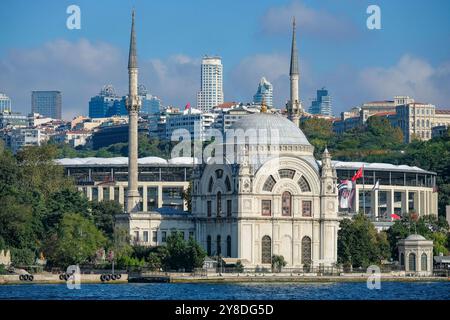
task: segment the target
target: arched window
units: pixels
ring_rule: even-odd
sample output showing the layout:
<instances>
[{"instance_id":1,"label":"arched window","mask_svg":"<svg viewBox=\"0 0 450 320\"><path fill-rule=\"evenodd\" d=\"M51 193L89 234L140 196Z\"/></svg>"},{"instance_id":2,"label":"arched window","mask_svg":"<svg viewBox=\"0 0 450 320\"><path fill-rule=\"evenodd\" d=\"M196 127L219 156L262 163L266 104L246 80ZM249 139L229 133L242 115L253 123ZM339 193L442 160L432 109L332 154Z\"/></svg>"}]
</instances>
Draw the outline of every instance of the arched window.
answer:
<instances>
[{"instance_id":1,"label":"arched window","mask_svg":"<svg viewBox=\"0 0 450 320\"><path fill-rule=\"evenodd\" d=\"M280 178L284 178L293 179L295 175L295 170L289 169L281 169L278 171Z\"/></svg>"},{"instance_id":2,"label":"arched window","mask_svg":"<svg viewBox=\"0 0 450 320\"><path fill-rule=\"evenodd\" d=\"M400 266L404 266L404 253L401 253L400 256Z\"/></svg>"},{"instance_id":3,"label":"arched window","mask_svg":"<svg viewBox=\"0 0 450 320\"><path fill-rule=\"evenodd\" d=\"M417 120L417 127L420 127L420 120Z\"/></svg>"},{"instance_id":4,"label":"arched window","mask_svg":"<svg viewBox=\"0 0 450 320\"><path fill-rule=\"evenodd\" d=\"M227 236L227 257L231 257L231 236L229 236L231 235Z\"/></svg>"},{"instance_id":5,"label":"arched window","mask_svg":"<svg viewBox=\"0 0 450 320\"><path fill-rule=\"evenodd\" d=\"M262 238L261 251L261 262L266 264L270 264L272 260L271 257L272 256L271 239L268 235L266 235Z\"/></svg>"},{"instance_id":6,"label":"arched window","mask_svg":"<svg viewBox=\"0 0 450 320\"><path fill-rule=\"evenodd\" d=\"M421 122L422 127L425 127L425 120L422 119L422 124Z\"/></svg>"},{"instance_id":7,"label":"arched window","mask_svg":"<svg viewBox=\"0 0 450 320\"><path fill-rule=\"evenodd\" d=\"M292 202L291 195L288 191L284 191L282 195L282 215L285 216L290 216L291 214L291 208Z\"/></svg>"},{"instance_id":8,"label":"arched window","mask_svg":"<svg viewBox=\"0 0 450 320\"><path fill-rule=\"evenodd\" d=\"M214 178L210 177L208 187L208 192L212 192L213 184L213 179Z\"/></svg>"},{"instance_id":9,"label":"arched window","mask_svg":"<svg viewBox=\"0 0 450 320\"><path fill-rule=\"evenodd\" d=\"M306 179L302 176L298 181L298 185L299 185L302 192L309 192L311 191L310 186Z\"/></svg>"},{"instance_id":10,"label":"arched window","mask_svg":"<svg viewBox=\"0 0 450 320\"><path fill-rule=\"evenodd\" d=\"M429 127L429 120L426 120L426 127Z\"/></svg>"},{"instance_id":11,"label":"arched window","mask_svg":"<svg viewBox=\"0 0 450 320\"><path fill-rule=\"evenodd\" d=\"M312 257L311 250L311 238L310 238L307 236L306 236L302 238L302 263L305 265L310 265L312 260L311 257Z\"/></svg>"},{"instance_id":12,"label":"arched window","mask_svg":"<svg viewBox=\"0 0 450 320\"><path fill-rule=\"evenodd\" d=\"M219 235L217 235L217 245L216 252L217 256L221 255L221 236Z\"/></svg>"},{"instance_id":13,"label":"arched window","mask_svg":"<svg viewBox=\"0 0 450 320\"><path fill-rule=\"evenodd\" d=\"M421 256L421 271L428 271L427 262L427 254L423 253Z\"/></svg>"},{"instance_id":14,"label":"arched window","mask_svg":"<svg viewBox=\"0 0 450 320\"><path fill-rule=\"evenodd\" d=\"M211 254L211 237L209 234L207 237L207 253L209 257Z\"/></svg>"},{"instance_id":15,"label":"arched window","mask_svg":"<svg viewBox=\"0 0 450 320\"><path fill-rule=\"evenodd\" d=\"M229 177L227 176L225 180L225 183L227 191L230 192L231 190L231 185Z\"/></svg>"},{"instance_id":16,"label":"arched window","mask_svg":"<svg viewBox=\"0 0 450 320\"><path fill-rule=\"evenodd\" d=\"M218 217L220 217L222 212L222 201L221 192L219 192L221 191L217 192L216 203L216 213Z\"/></svg>"},{"instance_id":17,"label":"arched window","mask_svg":"<svg viewBox=\"0 0 450 320\"><path fill-rule=\"evenodd\" d=\"M263 186L263 190L266 191L272 191L273 188L276 183L276 180L270 175L265 182Z\"/></svg>"},{"instance_id":18,"label":"arched window","mask_svg":"<svg viewBox=\"0 0 450 320\"><path fill-rule=\"evenodd\" d=\"M414 253L410 253L409 256L409 271L416 271L416 255Z\"/></svg>"}]
</instances>

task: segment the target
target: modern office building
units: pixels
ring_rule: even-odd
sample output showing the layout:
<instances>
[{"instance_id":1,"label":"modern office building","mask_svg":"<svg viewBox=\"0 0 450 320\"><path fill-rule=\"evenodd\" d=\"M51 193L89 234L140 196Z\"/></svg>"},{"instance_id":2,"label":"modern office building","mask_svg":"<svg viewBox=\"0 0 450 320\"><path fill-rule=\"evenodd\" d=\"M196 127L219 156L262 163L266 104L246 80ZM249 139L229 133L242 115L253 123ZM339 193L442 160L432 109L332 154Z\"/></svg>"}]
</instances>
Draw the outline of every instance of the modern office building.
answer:
<instances>
[{"instance_id":1,"label":"modern office building","mask_svg":"<svg viewBox=\"0 0 450 320\"><path fill-rule=\"evenodd\" d=\"M7 128L12 128L27 127L29 124L29 118L27 115L23 115L20 113L14 113L6 111L0 113L0 129Z\"/></svg>"},{"instance_id":2,"label":"modern office building","mask_svg":"<svg viewBox=\"0 0 450 320\"><path fill-rule=\"evenodd\" d=\"M204 141L206 137L207 130L211 128L217 115L213 113L206 112L202 112L197 109L187 108L181 113L176 115L172 115L166 118L165 125L165 140L171 141L172 137L174 133L178 136L184 132L188 133L193 140L197 140Z\"/></svg>"},{"instance_id":3,"label":"modern office building","mask_svg":"<svg viewBox=\"0 0 450 320\"><path fill-rule=\"evenodd\" d=\"M186 210L187 206L183 198L183 192L187 190L192 175L193 167L192 158L176 158L168 160L156 157L147 157L138 159L138 189L141 196L140 207L142 211L152 211L159 208L167 208L182 211ZM123 205L125 204L128 181L128 157L116 157L114 158L68 158L56 160L56 162L64 167L66 175L73 178L79 190L83 192L91 201L113 200Z\"/></svg>"},{"instance_id":4,"label":"modern office building","mask_svg":"<svg viewBox=\"0 0 450 320\"><path fill-rule=\"evenodd\" d=\"M11 99L5 94L0 92L0 113L9 112L9 113L12 112L11 105Z\"/></svg>"},{"instance_id":5,"label":"modern office building","mask_svg":"<svg viewBox=\"0 0 450 320\"><path fill-rule=\"evenodd\" d=\"M129 124L120 124L118 125L103 125L99 127L97 131L92 134L92 146L94 150L109 146L109 145L117 143L128 143L128 136ZM148 136L148 124L145 122L140 122L138 126L138 135L144 135Z\"/></svg>"},{"instance_id":6,"label":"modern office building","mask_svg":"<svg viewBox=\"0 0 450 320\"><path fill-rule=\"evenodd\" d=\"M148 92L145 86L141 84L141 85L138 86L138 94L141 100L141 106L140 113L143 114L149 114L147 115L159 113L162 111L162 105L161 100L157 97L150 94Z\"/></svg>"},{"instance_id":7,"label":"modern office building","mask_svg":"<svg viewBox=\"0 0 450 320\"><path fill-rule=\"evenodd\" d=\"M204 112L210 112L214 107L223 103L224 102L223 83L223 69L222 62L220 57L215 57L206 56L202 59L201 70L201 86L200 90L197 95L197 108Z\"/></svg>"},{"instance_id":8,"label":"modern office building","mask_svg":"<svg viewBox=\"0 0 450 320\"><path fill-rule=\"evenodd\" d=\"M256 94L253 97L253 103L256 104L261 105L262 103L269 108L273 108L273 88L272 84L268 81L267 81L265 77L262 77L258 86Z\"/></svg>"},{"instance_id":9,"label":"modern office building","mask_svg":"<svg viewBox=\"0 0 450 320\"><path fill-rule=\"evenodd\" d=\"M62 119L62 97L60 91L32 91L32 104L31 113L38 113L44 116L49 117L55 119Z\"/></svg>"},{"instance_id":10,"label":"modern office building","mask_svg":"<svg viewBox=\"0 0 450 320\"><path fill-rule=\"evenodd\" d=\"M117 106L120 101L120 97L116 93L114 87L111 85L105 85L97 96L92 97L89 102L89 118L104 118L112 116L117 114Z\"/></svg>"},{"instance_id":11,"label":"modern office building","mask_svg":"<svg viewBox=\"0 0 450 320\"><path fill-rule=\"evenodd\" d=\"M329 94L327 89L323 88L318 90L317 91L316 99L312 101L312 103L309 110L309 113L314 114L318 114L323 115L332 116L332 108L331 97Z\"/></svg>"},{"instance_id":12,"label":"modern office building","mask_svg":"<svg viewBox=\"0 0 450 320\"><path fill-rule=\"evenodd\" d=\"M47 139L40 129L30 128L19 128L17 129L13 129L11 133L10 140L10 145L11 149L14 154L18 152L21 149L26 146L40 146L43 141Z\"/></svg>"}]
</instances>

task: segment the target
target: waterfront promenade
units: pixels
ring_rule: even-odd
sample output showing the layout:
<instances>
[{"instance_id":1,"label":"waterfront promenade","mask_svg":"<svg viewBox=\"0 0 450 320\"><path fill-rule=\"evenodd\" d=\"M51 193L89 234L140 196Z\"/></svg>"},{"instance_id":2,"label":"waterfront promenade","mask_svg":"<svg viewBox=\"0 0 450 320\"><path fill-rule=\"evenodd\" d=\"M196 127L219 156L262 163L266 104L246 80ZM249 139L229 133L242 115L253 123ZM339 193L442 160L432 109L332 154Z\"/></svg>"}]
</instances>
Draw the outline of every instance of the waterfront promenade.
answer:
<instances>
[{"instance_id":1,"label":"waterfront promenade","mask_svg":"<svg viewBox=\"0 0 450 320\"><path fill-rule=\"evenodd\" d=\"M299 273L295 274L291 273L227 273L223 274L217 273L212 273L201 275L194 275L191 273L164 273L145 273L136 275L123 273L120 279L108 281L102 281L99 274L81 274L80 283L106 283L110 284L137 283L215 283L262 283L266 282L275 283L319 282L358 282L367 281L369 275L365 273L343 273L333 276L310 273ZM19 275L0 275L0 285L5 284L62 284L67 282L64 280L60 280L58 274L44 273L34 275L33 281L24 281L19 279ZM402 281L406 282L429 281L450 281L450 277L425 277L407 276L402 272L393 272L389 273L382 273L379 280L386 281Z\"/></svg>"}]
</instances>

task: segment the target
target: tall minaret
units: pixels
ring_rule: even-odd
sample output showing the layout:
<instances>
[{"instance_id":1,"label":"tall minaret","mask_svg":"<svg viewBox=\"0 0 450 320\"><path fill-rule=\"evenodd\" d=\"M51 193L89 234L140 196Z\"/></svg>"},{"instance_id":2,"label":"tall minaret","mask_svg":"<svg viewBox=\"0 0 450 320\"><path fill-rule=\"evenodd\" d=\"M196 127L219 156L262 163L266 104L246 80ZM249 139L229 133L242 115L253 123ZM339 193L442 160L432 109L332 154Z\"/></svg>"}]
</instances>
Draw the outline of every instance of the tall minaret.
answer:
<instances>
[{"instance_id":1,"label":"tall minaret","mask_svg":"<svg viewBox=\"0 0 450 320\"><path fill-rule=\"evenodd\" d=\"M302 111L302 107L299 98L299 74L298 57L298 53L296 43L296 27L295 18L294 16L293 23L292 43L291 48L290 74L290 99L287 105L288 116L290 120L299 125L299 121L300 115Z\"/></svg>"},{"instance_id":2,"label":"tall minaret","mask_svg":"<svg viewBox=\"0 0 450 320\"><path fill-rule=\"evenodd\" d=\"M131 213L139 211L139 206L140 196L138 190L138 164L137 160L138 144L138 113L141 104L138 95L138 72L136 52L136 41L134 23L135 12L133 8L132 17L132 25L130 41L129 58L128 64L129 82L129 94L126 100L126 105L129 115L129 151L128 158L129 156L128 181L128 190L126 196L126 212Z\"/></svg>"}]
</instances>

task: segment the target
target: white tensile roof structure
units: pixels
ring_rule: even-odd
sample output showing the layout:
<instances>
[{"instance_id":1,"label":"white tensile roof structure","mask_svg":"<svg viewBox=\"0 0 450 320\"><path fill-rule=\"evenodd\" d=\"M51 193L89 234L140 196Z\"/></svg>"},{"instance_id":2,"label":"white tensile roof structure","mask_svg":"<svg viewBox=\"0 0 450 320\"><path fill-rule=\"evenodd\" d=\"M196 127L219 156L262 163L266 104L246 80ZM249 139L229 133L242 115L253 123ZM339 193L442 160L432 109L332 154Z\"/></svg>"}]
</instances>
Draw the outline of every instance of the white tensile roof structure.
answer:
<instances>
[{"instance_id":1,"label":"white tensile roof structure","mask_svg":"<svg viewBox=\"0 0 450 320\"><path fill-rule=\"evenodd\" d=\"M333 161L332 162L333 167L338 170L357 170L363 166L364 166L364 170L387 171L392 171L416 173L431 174L436 174L433 172L427 171L416 166L400 165L396 165L385 163L350 162L342 161ZM128 166L128 157L122 157L101 158L97 157L87 157L85 158L64 158L55 160L57 164L65 166ZM159 157L146 157L138 159L138 165L181 165L179 166L199 164L198 158L188 157L178 157L167 160ZM321 165L321 161L317 161L318 164Z\"/></svg>"}]
</instances>

